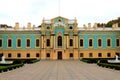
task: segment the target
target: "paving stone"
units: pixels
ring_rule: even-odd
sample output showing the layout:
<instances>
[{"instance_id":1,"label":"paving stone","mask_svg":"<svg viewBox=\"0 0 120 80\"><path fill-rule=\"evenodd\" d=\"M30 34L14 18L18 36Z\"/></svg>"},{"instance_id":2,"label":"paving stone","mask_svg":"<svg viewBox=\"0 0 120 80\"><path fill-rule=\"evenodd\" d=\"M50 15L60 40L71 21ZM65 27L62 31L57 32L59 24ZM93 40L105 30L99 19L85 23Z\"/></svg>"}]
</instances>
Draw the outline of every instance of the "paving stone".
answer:
<instances>
[{"instance_id":1,"label":"paving stone","mask_svg":"<svg viewBox=\"0 0 120 80\"><path fill-rule=\"evenodd\" d=\"M54 61L50 60L51 61L46 60L48 61L40 61L36 63L32 64L24 64L26 65L22 67L17 69L6 72L0 73L0 80L120 80L120 71L115 70L111 69L104 68L100 67L95 64L89 64L82 62L78 60L58 60Z\"/></svg>"}]
</instances>

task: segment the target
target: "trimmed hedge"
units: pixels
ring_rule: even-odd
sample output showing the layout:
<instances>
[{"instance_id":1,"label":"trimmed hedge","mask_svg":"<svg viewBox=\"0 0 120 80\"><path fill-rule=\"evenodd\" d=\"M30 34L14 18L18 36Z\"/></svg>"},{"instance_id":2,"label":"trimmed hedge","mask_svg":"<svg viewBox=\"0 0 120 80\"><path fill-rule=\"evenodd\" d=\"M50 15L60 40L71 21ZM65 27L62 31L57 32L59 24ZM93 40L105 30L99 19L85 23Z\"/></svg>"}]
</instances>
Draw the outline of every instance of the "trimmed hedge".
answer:
<instances>
[{"instance_id":1,"label":"trimmed hedge","mask_svg":"<svg viewBox=\"0 0 120 80\"><path fill-rule=\"evenodd\" d=\"M8 59L6 60L10 60L14 61L15 64L21 63L25 63L29 64L30 63L34 63L40 61L40 59L32 58L34 59Z\"/></svg>"},{"instance_id":2,"label":"trimmed hedge","mask_svg":"<svg viewBox=\"0 0 120 80\"><path fill-rule=\"evenodd\" d=\"M0 72L2 72L3 70L3 72L14 69L18 68L23 66L25 64L11 64L13 65L4 66L0 66Z\"/></svg>"},{"instance_id":3,"label":"trimmed hedge","mask_svg":"<svg viewBox=\"0 0 120 80\"><path fill-rule=\"evenodd\" d=\"M109 58L111 59L108 58L82 58L81 61L88 63L98 63L96 62L101 61L103 63L107 63L107 60L109 59L110 60L114 58Z\"/></svg>"},{"instance_id":4,"label":"trimmed hedge","mask_svg":"<svg viewBox=\"0 0 120 80\"><path fill-rule=\"evenodd\" d=\"M113 69L120 70L120 65L115 64L103 63L97 63L97 65L108 68Z\"/></svg>"}]
</instances>

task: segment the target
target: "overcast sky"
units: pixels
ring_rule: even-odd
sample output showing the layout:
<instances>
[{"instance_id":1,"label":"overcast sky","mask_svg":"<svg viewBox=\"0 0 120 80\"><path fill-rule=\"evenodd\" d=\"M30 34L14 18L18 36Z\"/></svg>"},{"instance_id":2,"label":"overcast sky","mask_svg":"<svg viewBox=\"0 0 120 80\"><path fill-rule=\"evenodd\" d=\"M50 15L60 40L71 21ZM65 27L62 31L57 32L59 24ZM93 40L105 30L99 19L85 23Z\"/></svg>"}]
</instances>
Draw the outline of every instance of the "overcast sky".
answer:
<instances>
[{"instance_id":1,"label":"overcast sky","mask_svg":"<svg viewBox=\"0 0 120 80\"><path fill-rule=\"evenodd\" d=\"M116 19L118 17L120 17L120 0L59 0L61 1L57 0L0 0L0 24L7 24L13 26L14 26L16 22L19 22L21 27L26 26L28 22L31 22L33 26L35 24L37 26L41 24L43 17L46 19L50 19L59 16L59 15L69 19L74 19L76 16L76 18L78 21L79 27L90 22L91 23L100 22L100 23L104 22L108 22L109 20Z\"/></svg>"}]
</instances>

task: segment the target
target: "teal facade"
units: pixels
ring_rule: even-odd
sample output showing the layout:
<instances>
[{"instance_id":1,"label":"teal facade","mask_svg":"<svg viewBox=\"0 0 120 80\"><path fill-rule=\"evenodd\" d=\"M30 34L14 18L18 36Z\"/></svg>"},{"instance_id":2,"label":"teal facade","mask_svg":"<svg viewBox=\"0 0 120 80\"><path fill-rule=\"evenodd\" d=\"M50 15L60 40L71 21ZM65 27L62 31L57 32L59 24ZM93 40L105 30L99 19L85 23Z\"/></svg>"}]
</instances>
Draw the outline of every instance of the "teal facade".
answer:
<instances>
[{"instance_id":1,"label":"teal facade","mask_svg":"<svg viewBox=\"0 0 120 80\"><path fill-rule=\"evenodd\" d=\"M120 56L120 29L119 27L114 29L112 28L104 28L106 29L96 28L97 29L90 27L92 28L79 28L77 25L77 20L75 19L70 20L62 17L57 17L50 20L43 20L43 21L40 27L32 27L28 26L27 28L19 28L18 26L10 29L8 28L0 28L0 49L0 53L4 53L9 59L8 53L9 55L11 53L13 57L11 58L16 58L20 57L16 55L19 53L21 53L22 58L26 58L26 56L25 55L29 53L32 56L29 58L34 58L38 57L42 59L48 59L48 57L51 59L59 59L59 58L61 55L63 59L71 59L71 56L73 59L86 58L91 58L89 55L89 53L93 53L93 58L99 58L98 53L102 53L103 56L100 58L113 58L115 54L119 54ZM11 41L11 47L8 47L8 42L9 38ZM18 38L21 42L20 43L20 47L18 47ZM80 46L82 43L80 43L80 40L84 40L83 41L83 46ZM107 53L111 53L111 57L107 56ZM98 41L99 38L101 41L101 43L99 42ZM40 56L36 56L36 54L40 54ZM46 55L49 53L50 56ZM31 42L30 43L28 42L27 41L27 40ZM101 44L101 46L98 45ZM29 46L29 47L27 46L28 44ZM80 55L83 54L83 56ZM89 41L92 40L91 42ZM108 42L109 40L109 44Z\"/></svg>"}]
</instances>

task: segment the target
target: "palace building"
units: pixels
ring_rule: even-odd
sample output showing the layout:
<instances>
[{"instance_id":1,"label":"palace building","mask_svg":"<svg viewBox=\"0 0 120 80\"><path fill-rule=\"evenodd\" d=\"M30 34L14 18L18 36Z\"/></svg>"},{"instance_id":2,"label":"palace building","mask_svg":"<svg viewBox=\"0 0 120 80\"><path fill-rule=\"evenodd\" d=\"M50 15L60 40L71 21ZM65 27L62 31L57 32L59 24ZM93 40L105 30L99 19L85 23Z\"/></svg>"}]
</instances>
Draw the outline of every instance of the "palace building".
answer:
<instances>
[{"instance_id":1,"label":"palace building","mask_svg":"<svg viewBox=\"0 0 120 80\"><path fill-rule=\"evenodd\" d=\"M5 58L8 59L29 59L33 58L42 59L50 59L54 60L59 59L71 59L90 58L114 58L116 54L120 57L120 28L117 23L110 27L111 28L102 27L104 28L97 27L97 26L96 22L92 28L90 22L86 27L84 24L84 27L78 27L78 24L76 19L69 19L58 16L58 17L48 20L43 19L42 22L42 23L39 27L31 26L31 23L28 23L27 27L20 27L18 22L15 25L15 27L0 27L0 54L4 54Z\"/></svg>"}]
</instances>

